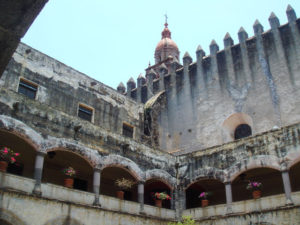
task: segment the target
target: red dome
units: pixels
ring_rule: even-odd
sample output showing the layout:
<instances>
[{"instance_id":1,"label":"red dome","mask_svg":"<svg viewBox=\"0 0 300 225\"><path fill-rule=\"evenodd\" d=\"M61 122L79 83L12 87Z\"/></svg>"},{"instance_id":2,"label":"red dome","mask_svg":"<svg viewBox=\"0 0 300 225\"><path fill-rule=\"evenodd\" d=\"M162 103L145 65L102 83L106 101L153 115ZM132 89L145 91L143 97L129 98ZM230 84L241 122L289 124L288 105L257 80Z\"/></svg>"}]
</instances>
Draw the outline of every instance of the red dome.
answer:
<instances>
[{"instance_id":1,"label":"red dome","mask_svg":"<svg viewBox=\"0 0 300 225\"><path fill-rule=\"evenodd\" d=\"M163 49L164 47L167 48L172 48L178 50L178 46L177 45L172 39L168 38L164 38L160 40L156 47L155 51L159 51Z\"/></svg>"}]
</instances>

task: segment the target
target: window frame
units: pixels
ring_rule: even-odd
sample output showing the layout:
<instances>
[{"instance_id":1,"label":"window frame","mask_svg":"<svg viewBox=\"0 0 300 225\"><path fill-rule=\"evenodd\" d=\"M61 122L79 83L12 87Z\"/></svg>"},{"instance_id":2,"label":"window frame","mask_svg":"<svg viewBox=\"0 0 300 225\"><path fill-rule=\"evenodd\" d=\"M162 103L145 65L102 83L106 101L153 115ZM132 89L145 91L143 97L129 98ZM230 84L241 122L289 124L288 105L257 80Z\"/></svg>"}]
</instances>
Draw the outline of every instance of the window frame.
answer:
<instances>
[{"instance_id":1,"label":"window frame","mask_svg":"<svg viewBox=\"0 0 300 225\"><path fill-rule=\"evenodd\" d=\"M94 108L85 104L81 103L78 104L77 113L77 117L86 121L93 123L94 121L94 112L95 112ZM90 120L87 119L80 116L79 117L79 112L82 112L86 114L87 115L88 115L88 111L91 111L91 116Z\"/></svg>"},{"instance_id":2,"label":"window frame","mask_svg":"<svg viewBox=\"0 0 300 225\"><path fill-rule=\"evenodd\" d=\"M135 127L132 125L126 122L123 122L122 125L122 135L129 138L134 138L135 132ZM128 127L132 129L132 136L129 136L124 133L124 129L125 131L124 127Z\"/></svg>"},{"instance_id":3,"label":"window frame","mask_svg":"<svg viewBox=\"0 0 300 225\"><path fill-rule=\"evenodd\" d=\"M19 82L17 88L17 93L21 94L33 100L36 100L38 91L39 85L29 80L22 77L20 77ZM30 96L24 93L19 91L20 89L20 87L26 90L34 92L35 90L34 98L33 98Z\"/></svg>"}]
</instances>

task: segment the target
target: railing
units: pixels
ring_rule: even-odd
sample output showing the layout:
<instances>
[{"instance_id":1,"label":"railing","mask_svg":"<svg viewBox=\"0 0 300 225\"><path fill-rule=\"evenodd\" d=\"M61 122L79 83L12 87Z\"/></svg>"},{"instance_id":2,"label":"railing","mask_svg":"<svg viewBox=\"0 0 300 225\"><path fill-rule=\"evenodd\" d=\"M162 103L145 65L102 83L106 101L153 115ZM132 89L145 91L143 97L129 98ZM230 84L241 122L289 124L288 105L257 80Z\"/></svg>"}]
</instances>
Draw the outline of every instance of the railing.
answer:
<instances>
[{"instance_id":1,"label":"railing","mask_svg":"<svg viewBox=\"0 0 300 225\"><path fill-rule=\"evenodd\" d=\"M57 200L68 202L76 204L88 205L92 206L95 198L95 194L78 190L71 189L61 186L48 183L42 183L41 187L42 193L42 198ZM13 175L8 173L4 173L0 172L0 188L6 190L4 189L9 189L17 191L26 193L27 194L31 194L34 187L35 181L32 179L20 176ZM100 195L100 199L101 209L109 210L118 212L125 213L140 215L140 204L136 202L122 200L104 195ZM144 205L144 215L153 217L169 219L175 219L175 211L173 210L146 205Z\"/></svg>"},{"instance_id":2,"label":"railing","mask_svg":"<svg viewBox=\"0 0 300 225\"><path fill-rule=\"evenodd\" d=\"M248 200L231 203L231 209L230 214L234 214L236 215L255 212L261 211L265 211L278 209L286 206L286 199L285 194L276 195L265 197L258 199L254 200ZM228 213L226 204L219 204L221 205L210 206L202 208L196 208L184 210L183 215L188 215L197 220L206 219L210 217L224 216ZM292 192L292 198L294 205L300 205L300 192Z\"/></svg>"}]
</instances>

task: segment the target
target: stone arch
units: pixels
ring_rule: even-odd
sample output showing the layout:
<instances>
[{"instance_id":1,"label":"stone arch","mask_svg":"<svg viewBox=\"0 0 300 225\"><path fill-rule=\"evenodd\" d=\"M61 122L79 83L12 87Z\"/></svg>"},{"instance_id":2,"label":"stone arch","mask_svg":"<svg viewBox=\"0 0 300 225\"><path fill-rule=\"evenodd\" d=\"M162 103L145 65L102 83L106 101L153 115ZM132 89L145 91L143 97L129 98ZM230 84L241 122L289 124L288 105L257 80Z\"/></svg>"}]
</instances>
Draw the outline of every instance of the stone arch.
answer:
<instances>
[{"instance_id":1,"label":"stone arch","mask_svg":"<svg viewBox=\"0 0 300 225\"><path fill-rule=\"evenodd\" d=\"M2 220L8 223L8 224L15 225L26 225L28 224L24 222L12 212L9 210L5 210L7 209L0 208L0 223L1 221Z\"/></svg>"},{"instance_id":2,"label":"stone arch","mask_svg":"<svg viewBox=\"0 0 300 225\"><path fill-rule=\"evenodd\" d=\"M257 156L246 159L242 161L238 162L228 169L227 170L227 178L226 176L227 181L231 181L231 182L236 179L239 175L246 171L253 169L260 168L267 168L274 169L280 171L281 167L280 166L279 160L280 159L275 156L265 155L259 155L261 156Z\"/></svg>"},{"instance_id":3,"label":"stone arch","mask_svg":"<svg viewBox=\"0 0 300 225\"><path fill-rule=\"evenodd\" d=\"M234 136L236 128L240 125L244 124L248 125L251 129L253 135L253 122L252 118L248 115L244 113L235 113L233 114L232 114L223 122L222 127L223 134L225 141L230 141L234 140Z\"/></svg>"},{"instance_id":4,"label":"stone arch","mask_svg":"<svg viewBox=\"0 0 300 225\"><path fill-rule=\"evenodd\" d=\"M138 181L144 181L145 176L144 173L139 167L136 163L129 159L119 155L112 154L103 158L103 160L101 163L101 170L102 170L107 167L118 167L122 168L126 170Z\"/></svg>"},{"instance_id":5,"label":"stone arch","mask_svg":"<svg viewBox=\"0 0 300 225\"><path fill-rule=\"evenodd\" d=\"M68 142L68 145L62 145L50 148L45 150L48 154L48 152L59 151L65 151L70 152L77 155L85 160L90 166L94 168L97 167L99 160L99 155L97 155L90 149L85 148L80 146L71 144L71 146Z\"/></svg>"},{"instance_id":6,"label":"stone arch","mask_svg":"<svg viewBox=\"0 0 300 225\"><path fill-rule=\"evenodd\" d=\"M176 179L173 177L167 172L163 170L159 169L152 169L154 170L150 170L146 171L145 176L145 181L153 179L159 180L160 181L167 185L171 190L173 190L176 184Z\"/></svg>"},{"instance_id":7,"label":"stone arch","mask_svg":"<svg viewBox=\"0 0 300 225\"><path fill-rule=\"evenodd\" d=\"M285 162L287 163L287 169L289 169L295 165L296 164L300 162L300 151L291 151L293 152L289 152L285 158Z\"/></svg>"},{"instance_id":8,"label":"stone arch","mask_svg":"<svg viewBox=\"0 0 300 225\"><path fill-rule=\"evenodd\" d=\"M13 118L4 115L0 115L0 130L2 130L13 134L17 136L22 139L31 146L38 152L43 144L44 140L42 136L34 130L22 122Z\"/></svg>"},{"instance_id":9,"label":"stone arch","mask_svg":"<svg viewBox=\"0 0 300 225\"><path fill-rule=\"evenodd\" d=\"M43 225L54 225L52 224L59 225L83 225L85 224L80 222L76 219L72 218L68 216L62 216L48 221Z\"/></svg>"},{"instance_id":10,"label":"stone arch","mask_svg":"<svg viewBox=\"0 0 300 225\"><path fill-rule=\"evenodd\" d=\"M192 182L188 183L185 183L185 189L186 189L194 183L202 179L214 179L219 181L223 183L224 183L225 177L226 177L226 173L222 170L216 168L210 167L206 167L208 168L200 169L196 170L195 173L194 178L193 176Z\"/></svg>"}]
</instances>

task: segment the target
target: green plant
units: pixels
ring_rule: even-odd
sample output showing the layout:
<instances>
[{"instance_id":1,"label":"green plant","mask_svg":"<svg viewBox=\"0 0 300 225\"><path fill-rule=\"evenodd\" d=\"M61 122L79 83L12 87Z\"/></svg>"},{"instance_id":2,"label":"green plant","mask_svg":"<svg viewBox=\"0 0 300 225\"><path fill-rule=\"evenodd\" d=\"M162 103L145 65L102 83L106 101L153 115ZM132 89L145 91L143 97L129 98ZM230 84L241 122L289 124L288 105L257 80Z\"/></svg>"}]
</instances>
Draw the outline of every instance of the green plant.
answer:
<instances>
[{"instance_id":1,"label":"green plant","mask_svg":"<svg viewBox=\"0 0 300 225\"><path fill-rule=\"evenodd\" d=\"M199 194L201 195L197 196L201 199L206 199L213 194L210 192L203 192Z\"/></svg>"},{"instance_id":2,"label":"green plant","mask_svg":"<svg viewBox=\"0 0 300 225\"><path fill-rule=\"evenodd\" d=\"M195 221L190 217L192 216L184 216L183 215L182 220L183 221L175 223L173 222L169 222L168 225L195 225Z\"/></svg>"},{"instance_id":3,"label":"green plant","mask_svg":"<svg viewBox=\"0 0 300 225\"><path fill-rule=\"evenodd\" d=\"M129 189L133 186L135 182L131 180L124 178L120 178L122 179L118 179L115 181L115 185L121 189L124 190Z\"/></svg>"},{"instance_id":4,"label":"green plant","mask_svg":"<svg viewBox=\"0 0 300 225\"><path fill-rule=\"evenodd\" d=\"M155 199L166 200L170 200L171 198L167 193L163 192L156 192L154 195Z\"/></svg>"},{"instance_id":5,"label":"green plant","mask_svg":"<svg viewBox=\"0 0 300 225\"><path fill-rule=\"evenodd\" d=\"M15 153L12 149L5 147L4 147L0 149L0 158L4 161L12 163L15 163L16 161L15 157L19 156L20 155L19 153Z\"/></svg>"},{"instance_id":6,"label":"green plant","mask_svg":"<svg viewBox=\"0 0 300 225\"><path fill-rule=\"evenodd\" d=\"M251 182L253 181L249 181L249 182L246 188L248 190L261 190L262 186L262 183L255 181Z\"/></svg>"},{"instance_id":7,"label":"green plant","mask_svg":"<svg viewBox=\"0 0 300 225\"><path fill-rule=\"evenodd\" d=\"M67 176L72 177L76 175L76 172L74 168L70 167L63 169L63 174L65 174Z\"/></svg>"}]
</instances>

